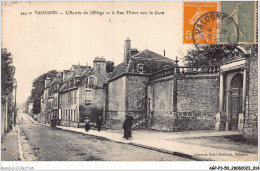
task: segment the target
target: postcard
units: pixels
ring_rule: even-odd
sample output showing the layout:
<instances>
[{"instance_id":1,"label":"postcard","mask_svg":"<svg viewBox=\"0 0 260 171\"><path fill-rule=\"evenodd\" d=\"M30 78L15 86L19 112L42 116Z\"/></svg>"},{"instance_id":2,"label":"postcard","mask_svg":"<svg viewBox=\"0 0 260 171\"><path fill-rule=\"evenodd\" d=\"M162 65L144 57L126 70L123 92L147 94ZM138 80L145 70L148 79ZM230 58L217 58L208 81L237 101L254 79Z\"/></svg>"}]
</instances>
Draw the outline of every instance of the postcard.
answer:
<instances>
[{"instance_id":1,"label":"postcard","mask_svg":"<svg viewBox=\"0 0 260 171\"><path fill-rule=\"evenodd\" d=\"M122 169L134 169L134 166L139 167L139 163L130 164L137 161L141 162L168 161L169 166L165 165L166 169L194 169L193 165L197 163L210 162L205 165L197 166L209 170L259 170L258 145L258 1L169 1L165 2L145 1L101 1L1 1L1 10L1 153L2 169L11 170L30 170L57 169L61 170L72 169L111 169L108 163L99 161L117 161ZM47 163L51 161L62 162L53 167ZM146 169L159 169L151 164ZM227 162L226 165L212 162ZM240 162L236 164L228 162Z\"/></svg>"}]
</instances>

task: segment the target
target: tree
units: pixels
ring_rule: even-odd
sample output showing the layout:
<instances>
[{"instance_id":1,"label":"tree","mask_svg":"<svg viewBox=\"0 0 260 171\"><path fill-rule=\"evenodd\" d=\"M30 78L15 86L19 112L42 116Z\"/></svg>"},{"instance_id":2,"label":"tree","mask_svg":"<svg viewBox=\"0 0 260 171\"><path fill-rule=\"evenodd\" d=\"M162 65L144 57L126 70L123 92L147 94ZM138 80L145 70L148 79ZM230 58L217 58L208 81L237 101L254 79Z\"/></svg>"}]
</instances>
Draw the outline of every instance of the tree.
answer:
<instances>
[{"instance_id":1,"label":"tree","mask_svg":"<svg viewBox=\"0 0 260 171\"><path fill-rule=\"evenodd\" d=\"M233 51L236 46L236 45L231 44L227 44L219 45L210 44L208 45L198 45L196 49L190 49L192 50L188 51L188 55L184 56L184 62L185 62L187 66L201 66L201 67L205 66L214 65L218 65L219 62L222 57L226 56Z\"/></svg>"},{"instance_id":2,"label":"tree","mask_svg":"<svg viewBox=\"0 0 260 171\"><path fill-rule=\"evenodd\" d=\"M12 64L13 62L12 56L10 52L8 52L6 48L2 48L1 51L1 93L2 97L7 95L11 92L13 91L13 84L14 80L15 68Z\"/></svg>"},{"instance_id":3,"label":"tree","mask_svg":"<svg viewBox=\"0 0 260 171\"><path fill-rule=\"evenodd\" d=\"M80 120L79 120L81 123L85 121L83 120L87 117L89 118L91 122L95 122L97 117L100 116L102 116L103 110L103 108L99 108L95 106L88 106L80 105L79 108Z\"/></svg>"},{"instance_id":4,"label":"tree","mask_svg":"<svg viewBox=\"0 0 260 171\"><path fill-rule=\"evenodd\" d=\"M106 61L106 72L109 73L113 72L115 68L114 63L113 61Z\"/></svg>"},{"instance_id":5,"label":"tree","mask_svg":"<svg viewBox=\"0 0 260 171\"><path fill-rule=\"evenodd\" d=\"M33 82L33 89L31 91L31 97L33 104L33 109L32 109L34 114L39 114L41 111L41 96L43 95L45 86L45 80L47 76L51 78L53 80L55 76L56 78L57 72L56 70L52 70L48 72L43 74L35 79Z\"/></svg>"}]
</instances>

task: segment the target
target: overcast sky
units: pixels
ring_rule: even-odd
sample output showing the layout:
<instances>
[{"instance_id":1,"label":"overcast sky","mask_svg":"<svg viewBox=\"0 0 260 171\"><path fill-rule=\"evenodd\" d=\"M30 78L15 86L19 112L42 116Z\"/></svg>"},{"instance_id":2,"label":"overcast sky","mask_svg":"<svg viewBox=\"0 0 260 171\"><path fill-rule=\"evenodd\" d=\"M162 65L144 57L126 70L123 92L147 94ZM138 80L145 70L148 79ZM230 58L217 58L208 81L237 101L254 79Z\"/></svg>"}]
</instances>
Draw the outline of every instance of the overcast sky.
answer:
<instances>
[{"instance_id":1,"label":"overcast sky","mask_svg":"<svg viewBox=\"0 0 260 171\"><path fill-rule=\"evenodd\" d=\"M124 45L124 41L128 36L132 42L132 47L141 50L147 49L163 55L163 49L166 49L166 56L174 60L176 56L181 57L186 54L187 50L191 45L182 45L183 11L183 6L182 2L101 2L19 2L14 3L2 4L2 47L6 47L13 55L16 72L15 76L18 82L18 90L17 99L18 103L24 102L29 95L32 88L32 83L34 79L50 70L56 70L61 71L65 69L69 69L71 65L80 63L81 65L92 64L93 60L96 56L102 56L107 60L111 60L118 64L123 61ZM139 12L139 14L90 15L65 15L65 11L89 11L100 11L104 12L119 11L124 12L128 11ZM36 15L34 11L57 11L64 14L52 15ZM164 15L141 15L142 10L144 12L154 11L164 12ZM27 12L27 15L21 15L21 12ZM29 12L33 13L30 16Z\"/></svg>"}]
</instances>

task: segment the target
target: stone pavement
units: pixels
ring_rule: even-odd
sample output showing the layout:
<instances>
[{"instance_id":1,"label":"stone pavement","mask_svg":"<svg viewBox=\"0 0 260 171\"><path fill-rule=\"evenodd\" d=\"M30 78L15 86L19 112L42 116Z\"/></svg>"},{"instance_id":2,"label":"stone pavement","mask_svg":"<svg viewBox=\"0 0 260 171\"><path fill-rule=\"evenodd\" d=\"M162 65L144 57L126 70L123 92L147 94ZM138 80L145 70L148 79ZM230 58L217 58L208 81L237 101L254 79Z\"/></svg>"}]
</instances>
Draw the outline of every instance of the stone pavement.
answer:
<instances>
[{"instance_id":1,"label":"stone pavement","mask_svg":"<svg viewBox=\"0 0 260 171\"><path fill-rule=\"evenodd\" d=\"M19 153L18 137L18 133L15 127L14 129L7 133L2 137L1 144L1 161L16 161L20 160Z\"/></svg>"},{"instance_id":2,"label":"stone pavement","mask_svg":"<svg viewBox=\"0 0 260 171\"><path fill-rule=\"evenodd\" d=\"M96 129L91 129L88 133L82 128L78 128L62 126L56 126L63 130L86 134L89 135L110 140L121 143L127 143L133 145L150 149L167 153L176 155L187 158L196 160L217 161L258 161L258 154L247 153L243 153L238 151L234 151L197 145L188 144L186 143L176 142L175 139L184 138L209 137L214 136L240 135L239 131L222 131L218 132L212 131L202 131L180 132L168 132L148 130L133 130L132 134L133 138L129 140L123 139L123 130L102 130L99 133ZM37 123L36 120L32 122Z\"/></svg>"}]
</instances>

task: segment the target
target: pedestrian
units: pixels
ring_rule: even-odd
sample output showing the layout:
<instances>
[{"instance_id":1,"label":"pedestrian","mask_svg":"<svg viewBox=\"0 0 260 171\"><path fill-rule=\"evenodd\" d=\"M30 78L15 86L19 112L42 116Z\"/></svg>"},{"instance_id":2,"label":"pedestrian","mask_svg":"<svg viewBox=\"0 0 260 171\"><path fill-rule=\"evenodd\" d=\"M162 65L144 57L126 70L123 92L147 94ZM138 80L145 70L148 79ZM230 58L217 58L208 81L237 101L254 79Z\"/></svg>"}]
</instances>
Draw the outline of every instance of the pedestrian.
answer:
<instances>
[{"instance_id":1,"label":"pedestrian","mask_svg":"<svg viewBox=\"0 0 260 171\"><path fill-rule=\"evenodd\" d=\"M87 133L89 131L91 127L90 124L90 120L89 119L85 119L85 129Z\"/></svg>"},{"instance_id":2,"label":"pedestrian","mask_svg":"<svg viewBox=\"0 0 260 171\"><path fill-rule=\"evenodd\" d=\"M100 132L102 124L102 120L101 116L98 116L96 123L98 130L98 132Z\"/></svg>"},{"instance_id":3,"label":"pedestrian","mask_svg":"<svg viewBox=\"0 0 260 171\"><path fill-rule=\"evenodd\" d=\"M56 116L53 116L51 120L51 125L52 129L55 129L57 123Z\"/></svg>"},{"instance_id":4,"label":"pedestrian","mask_svg":"<svg viewBox=\"0 0 260 171\"><path fill-rule=\"evenodd\" d=\"M122 138L126 138L128 140L131 136L131 130L133 119L133 117L131 116L126 116L126 118L123 124L124 133L124 137Z\"/></svg>"}]
</instances>

